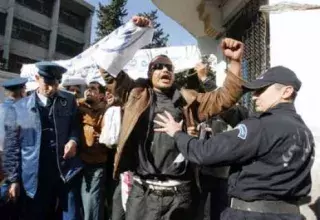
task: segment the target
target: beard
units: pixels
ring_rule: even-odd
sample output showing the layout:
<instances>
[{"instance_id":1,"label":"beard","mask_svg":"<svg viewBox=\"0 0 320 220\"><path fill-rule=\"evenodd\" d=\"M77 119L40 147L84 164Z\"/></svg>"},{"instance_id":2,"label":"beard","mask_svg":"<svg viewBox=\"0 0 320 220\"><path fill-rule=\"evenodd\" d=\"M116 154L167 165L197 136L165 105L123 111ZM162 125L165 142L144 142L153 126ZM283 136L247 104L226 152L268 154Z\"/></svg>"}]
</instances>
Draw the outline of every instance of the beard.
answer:
<instances>
[{"instance_id":1,"label":"beard","mask_svg":"<svg viewBox=\"0 0 320 220\"><path fill-rule=\"evenodd\" d=\"M94 104L95 102L93 99L89 98L90 99L86 99L86 102L90 105Z\"/></svg>"}]
</instances>

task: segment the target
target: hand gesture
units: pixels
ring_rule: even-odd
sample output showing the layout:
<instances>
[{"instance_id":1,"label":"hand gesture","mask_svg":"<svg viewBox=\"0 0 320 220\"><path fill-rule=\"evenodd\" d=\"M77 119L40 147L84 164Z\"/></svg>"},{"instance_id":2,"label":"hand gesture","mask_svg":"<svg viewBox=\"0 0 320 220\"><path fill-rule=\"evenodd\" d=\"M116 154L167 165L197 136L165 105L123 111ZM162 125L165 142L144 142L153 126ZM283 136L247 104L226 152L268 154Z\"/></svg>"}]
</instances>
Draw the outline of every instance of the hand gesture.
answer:
<instances>
[{"instance_id":1,"label":"hand gesture","mask_svg":"<svg viewBox=\"0 0 320 220\"><path fill-rule=\"evenodd\" d=\"M188 127L187 130L188 135L196 137L198 137L199 134L198 131L195 126L190 126L192 127Z\"/></svg>"},{"instance_id":2,"label":"hand gesture","mask_svg":"<svg viewBox=\"0 0 320 220\"><path fill-rule=\"evenodd\" d=\"M150 19L147 18L142 16L134 16L132 19L133 23L137 26L142 27L152 27L152 21L151 23Z\"/></svg>"},{"instance_id":3,"label":"hand gesture","mask_svg":"<svg viewBox=\"0 0 320 220\"><path fill-rule=\"evenodd\" d=\"M18 198L20 195L20 184L18 183L13 183L9 186L8 195L8 199L11 201L16 202Z\"/></svg>"},{"instance_id":4,"label":"hand gesture","mask_svg":"<svg viewBox=\"0 0 320 220\"><path fill-rule=\"evenodd\" d=\"M242 58L244 50L244 45L242 42L229 38L225 38L222 42L221 44L221 48L224 55L226 57L231 60L240 62Z\"/></svg>"},{"instance_id":5,"label":"hand gesture","mask_svg":"<svg viewBox=\"0 0 320 220\"><path fill-rule=\"evenodd\" d=\"M202 63L198 63L198 65L197 63L194 69L196 70L198 78L202 81L203 81L207 78L209 71L208 66L206 64Z\"/></svg>"},{"instance_id":6,"label":"hand gesture","mask_svg":"<svg viewBox=\"0 0 320 220\"><path fill-rule=\"evenodd\" d=\"M175 133L182 130L182 126L183 122L184 121L176 122L173 117L169 112L166 111L164 112L166 116L164 116L160 114L156 115L162 120L160 121L154 120L154 124L155 123L162 127L163 128L158 128L154 129L154 131L159 132L166 132L169 136L173 137Z\"/></svg>"},{"instance_id":7,"label":"hand gesture","mask_svg":"<svg viewBox=\"0 0 320 220\"><path fill-rule=\"evenodd\" d=\"M77 145L75 141L71 140L65 145L64 150L63 160L64 159L68 159L74 157L76 154L77 148L76 150Z\"/></svg>"}]
</instances>

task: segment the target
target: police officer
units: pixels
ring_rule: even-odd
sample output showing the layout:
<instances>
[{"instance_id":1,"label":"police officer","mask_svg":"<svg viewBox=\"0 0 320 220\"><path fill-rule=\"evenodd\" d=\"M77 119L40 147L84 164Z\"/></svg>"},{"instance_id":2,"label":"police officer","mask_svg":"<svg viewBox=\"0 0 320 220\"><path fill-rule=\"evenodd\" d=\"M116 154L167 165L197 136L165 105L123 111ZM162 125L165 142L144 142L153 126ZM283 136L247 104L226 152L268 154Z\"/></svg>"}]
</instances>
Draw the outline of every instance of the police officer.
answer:
<instances>
[{"instance_id":1,"label":"police officer","mask_svg":"<svg viewBox=\"0 0 320 220\"><path fill-rule=\"evenodd\" d=\"M3 151L4 131L4 121L6 114L7 110L13 103L22 98L25 96L25 85L28 79L24 78L13 78L15 79L10 79L5 81L0 84L5 90L6 97L3 103L0 104L0 155L0 162L1 160L2 153ZM0 183L3 178L1 178L2 174L0 169ZM1 162L0 165L1 167Z\"/></svg>"},{"instance_id":2,"label":"police officer","mask_svg":"<svg viewBox=\"0 0 320 220\"><path fill-rule=\"evenodd\" d=\"M55 216L58 206L62 213L63 219L79 219L79 205L80 199L77 193L79 181L76 176L82 170L82 165L80 159L76 154L79 143L79 127L77 117L77 109L75 97L70 93L58 90L59 82L63 73L67 70L64 68L51 62L40 62L35 64L39 71L36 77L39 88L28 96L15 103L8 116L12 122L6 124L5 153L4 167L8 174L8 180L11 184L11 191L9 191L9 198L15 200L19 194L18 187L22 185L26 194L25 209L24 218L33 220L42 219L51 219Z\"/></svg>"},{"instance_id":3,"label":"police officer","mask_svg":"<svg viewBox=\"0 0 320 220\"><path fill-rule=\"evenodd\" d=\"M165 132L174 137L179 149L186 159L197 164L222 166L227 165L232 165L228 193L231 198L231 205L221 215L221 219L256 219L271 220L275 219L290 220L304 219L299 210L299 205L308 194L311 188L311 181L310 170L313 164L314 150L314 140L310 131L300 116L295 112L294 101L301 86L301 82L293 71L280 65L266 71L260 78L244 86L253 93L253 98L257 109L260 113L243 121L233 130L218 134L205 141L200 141L182 132L180 124L175 121L169 113L160 116L162 120L155 122L163 127L155 131Z\"/></svg>"},{"instance_id":4,"label":"police officer","mask_svg":"<svg viewBox=\"0 0 320 220\"><path fill-rule=\"evenodd\" d=\"M3 147L4 143L5 131L4 124L6 117L7 111L12 105L14 103L25 96L25 85L28 79L24 78L15 78L4 81L0 84L5 90L6 97L4 101L0 106L0 208L1 218L6 219L18 219L18 206L13 203L6 203L7 198L6 197L8 190L8 185L5 180L5 176L2 167Z\"/></svg>"}]
</instances>

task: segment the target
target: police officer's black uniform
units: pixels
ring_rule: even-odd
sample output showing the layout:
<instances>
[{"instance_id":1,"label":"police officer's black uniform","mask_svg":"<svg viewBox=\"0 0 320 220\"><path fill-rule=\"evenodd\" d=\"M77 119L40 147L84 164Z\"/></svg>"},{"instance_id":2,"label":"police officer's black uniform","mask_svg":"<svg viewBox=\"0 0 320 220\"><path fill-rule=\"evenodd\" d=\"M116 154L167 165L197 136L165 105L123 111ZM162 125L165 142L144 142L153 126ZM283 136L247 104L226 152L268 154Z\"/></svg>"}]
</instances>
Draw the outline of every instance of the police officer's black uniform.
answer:
<instances>
[{"instance_id":1,"label":"police officer's black uniform","mask_svg":"<svg viewBox=\"0 0 320 220\"><path fill-rule=\"evenodd\" d=\"M228 193L231 198L230 208L226 209L221 215L221 219L271 219L305 219L300 215L298 203L301 199L307 196L311 188L311 181L310 170L312 166L314 153L314 140L310 131L296 111L292 103L280 103L269 110L241 122L234 130L218 134L206 141L201 141L182 132L177 132L174 136L177 146L186 159L198 164L223 166L232 165L231 176L230 174ZM275 83L291 85L297 92L302 84L292 71L283 67L276 67L270 69L259 79L246 86L248 89L255 90L267 87Z\"/></svg>"}]
</instances>

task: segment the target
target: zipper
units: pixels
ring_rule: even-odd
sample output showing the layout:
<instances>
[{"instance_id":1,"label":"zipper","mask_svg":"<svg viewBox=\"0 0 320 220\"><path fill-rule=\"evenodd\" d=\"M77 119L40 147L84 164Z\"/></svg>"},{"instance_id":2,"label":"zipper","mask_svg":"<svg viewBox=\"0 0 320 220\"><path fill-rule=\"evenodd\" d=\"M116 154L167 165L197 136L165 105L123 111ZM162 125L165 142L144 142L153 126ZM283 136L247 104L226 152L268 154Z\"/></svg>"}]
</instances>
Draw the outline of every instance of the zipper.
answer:
<instances>
[{"instance_id":1,"label":"zipper","mask_svg":"<svg viewBox=\"0 0 320 220\"><path fill-rule=\"evenodd\" d=\"M55 134L56 138L56 154L57 164L60 175L60 176L65 183L66 181L66 180L63 175L61 169L59 161L59 149L58 134L56 126L56 122L55 105L56 101L58 97L57 96L54 100L52 108L53 109L53 113L54 127L56 135Z\"/></svg>"}]
</instances>

